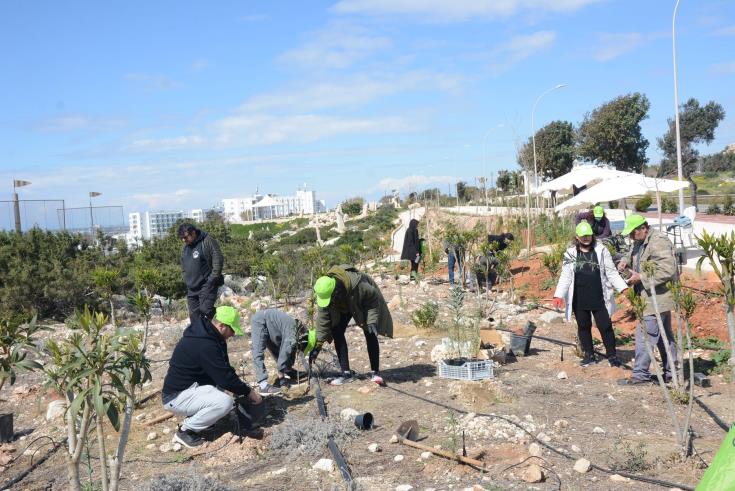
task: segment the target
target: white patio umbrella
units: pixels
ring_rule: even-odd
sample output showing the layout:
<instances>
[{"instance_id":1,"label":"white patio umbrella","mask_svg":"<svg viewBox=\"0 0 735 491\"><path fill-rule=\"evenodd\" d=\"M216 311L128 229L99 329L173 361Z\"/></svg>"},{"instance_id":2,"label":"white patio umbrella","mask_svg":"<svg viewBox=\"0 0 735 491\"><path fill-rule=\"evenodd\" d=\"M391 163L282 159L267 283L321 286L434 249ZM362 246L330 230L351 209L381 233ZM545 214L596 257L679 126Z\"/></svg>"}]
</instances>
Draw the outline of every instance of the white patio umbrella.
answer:
<instances>
[{"instance_id":1,"label":"white patio umbrella","mask_svg":"<svg viewBox=\"0 0 735 491\"><path fill-rule=\"evenodd\" d=\"M559 193L566 194L572 191L573 186L579 187L606 180L624 176L629 173L608 168L592 165L580 165L575 167L569 172L553 180L543 183L532 192L539 194L548 191L555 191Z\"/></svg>"},{"instance_id":2,"label":"white patio umbrella","mask_svg":"<svg viewBox=\"0 0 735 491\"><path fill-rule=\"evenodd\" d=\"M652 178L637 174L623 172L624 176L603 181L583 191L577 195L561 203L555 207L555 211L572 210L586 208L597 203L611 201L652 192L656 193L657 202L659 213L659 225L661 225L660 192L674 192L689 186L688 181L679 181L670 179Z\"/></svg>"}]
</instances>

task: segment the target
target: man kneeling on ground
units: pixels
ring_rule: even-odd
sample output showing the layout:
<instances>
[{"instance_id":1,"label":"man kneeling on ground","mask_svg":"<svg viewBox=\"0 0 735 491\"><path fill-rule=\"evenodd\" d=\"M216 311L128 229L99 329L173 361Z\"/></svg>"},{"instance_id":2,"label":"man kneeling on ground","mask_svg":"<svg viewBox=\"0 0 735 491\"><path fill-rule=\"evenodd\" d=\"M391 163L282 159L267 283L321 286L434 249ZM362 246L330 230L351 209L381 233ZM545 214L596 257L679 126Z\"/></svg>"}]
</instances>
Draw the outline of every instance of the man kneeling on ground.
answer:
<instances>
[{"instance_id":1,"label":"man kneeling on ground","mask_svg":"<svg viewBox=\"0 0 735 491\"><path fill-rule=\"evenodd\" d=\"M200 433L230 413L234 406L234 399L224 391L229 391L237 396L246 396L252 404L258 405L262 402L261 396L238 377L234 369L229 362L226 341L234 335L242 336L238 311L230 306L221 306L216 309L214 319L210 321L202 315L195 316L191 323L184 331L183 336L174 349L162 390L162 398L164 409L186 417L176 433L175 440L190 449L205 442Z\"/></svg>"},{"instance_id":2,"label":"man kneeling on ground","mask_svg":"<svg viewBox=\"0 0 735 491\"><path fill-rule=\"evenodd\" d=\"M316 330L308 331L302 322L277 309L267 309L256 312L251 319L252 357L260 394L264 396L277 394L281 392L281 388L296 378L297 373L293 368L297 349L304 350L307 346L311 335L312 348L316 341ZM266 348L276 361L278 379L274 385L269 384L264 357Z\"/></svg>"}]
</instances>

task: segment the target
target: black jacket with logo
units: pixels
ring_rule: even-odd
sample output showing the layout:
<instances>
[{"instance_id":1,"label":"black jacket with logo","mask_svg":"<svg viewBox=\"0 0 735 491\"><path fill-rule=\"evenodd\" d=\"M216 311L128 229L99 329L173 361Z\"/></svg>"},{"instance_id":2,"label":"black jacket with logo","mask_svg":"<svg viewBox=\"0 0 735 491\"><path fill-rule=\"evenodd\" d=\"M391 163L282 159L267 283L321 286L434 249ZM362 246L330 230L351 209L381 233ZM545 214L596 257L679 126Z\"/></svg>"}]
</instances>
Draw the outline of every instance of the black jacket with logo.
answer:
<instances>
[{"instance_id":1,"label":"black jacket with logo","mask_svg":"<svg viewBox=\"0 0 735 491\"><path fill-rule=\"evenodd\" d=\"M207 285L212 286L221 283L221 279L223 263L223 256L217 241L210 236L205 232L199 230L197 239L192 244L184 246L182 250L181 263L185 283L189 291L196 291Z\"/></svg>"},{"instance_id":2,"label":"black jacket with logo","mask_svg":"<svg viewBox=\"0 0 735 491\"><path fill-rule=\"evenodd\" d=\"M209 320L201 316L196 316L192 323L184 331L183 336L176 345L169 363L169 368L164 381L162 392L164 397L179 393L191 387L195 382L201 385L212 385L231 392L237 395L247 395L251 390L249 386L238 377L234 369L230 364L225 340L219 334Z\"/></svg>"}]
</instances>

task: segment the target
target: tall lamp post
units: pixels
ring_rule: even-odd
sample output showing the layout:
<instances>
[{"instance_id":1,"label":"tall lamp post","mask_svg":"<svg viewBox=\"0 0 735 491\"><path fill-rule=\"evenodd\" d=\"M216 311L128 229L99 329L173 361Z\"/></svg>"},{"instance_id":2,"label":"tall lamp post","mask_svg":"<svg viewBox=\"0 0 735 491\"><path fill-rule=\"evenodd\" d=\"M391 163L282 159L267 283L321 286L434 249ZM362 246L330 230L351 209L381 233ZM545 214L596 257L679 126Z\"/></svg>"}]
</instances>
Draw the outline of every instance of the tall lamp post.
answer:
<instances>
[{"instance_id":1,"label":"tall lamp post","mask_svg":"<svg viewBox=\"0 0 735 491\"><path fill-rule=\"evenodd\" d=\"M540 95L536 100L533 106L531 116L532 143L533 149L534 175L534 191L538 186L537 161L535 138L535 111L537 106L541 99L552 91L566 87L567 84L557 84L557 85L547 90ZM538 203L538 197L537 200Z\"/></svg>"},{"instance_id":2,"label":"tall lamp post","mask_svg":"<svg viewBox=\"0 0 735 491\"><path fill-rule=\"evenodd\" d=\"M92 198L96 197L101 195L103 193L91 191L93 192L89 192L89 209L90 211L91 235L93 239L95 235L94 230L93 208L92 205Z\"/></svg>"},{"instance_id":3,"label":"tall lamp post","mask_svg":"<svg viewBox=\"0 0 735 491\"><path fill-rule=\"evenodd\" d=\"M676 46L676 19L680 0L677 0L674 9L672 19L672 46L674 85L675 119L676 147L678 180L682 182L683 176L681 150L680 125L679 113L678 90L677 69ZM684 207L684 191L681 187L679 190L679 214L682 215Z\"/></svg>"},{"instance_id":4,"label":"tall lamp post","mask_svg":"<svg viewBox=\"0 0 735 491\"><path fill-rule=\"evenodd\" d=\"M487 167L487 140L490 134L496 130L504 127L504 123L500 123L486 132L483 141L483 170L482 174L483 178L483 183L487 183L486 165ZM487 191L485 187L485 203L487 209L488 203ZM492 179L491 184L492 186Z\"/></svg>"},{"instance_id":5,"label":"tall lamp post","mask_svg":"<svg viewBox=\"0 0 735 491\"><path fill-rule=\"evenodd\" d=\"M15 229L17 233L21 233L22 229L21 224L19 202L19 198L16 189L19 187L30 185L32 183L29 181L21 180L17 180L13 179L13 203L14 209Z\"/></svg>"}]
</instances>

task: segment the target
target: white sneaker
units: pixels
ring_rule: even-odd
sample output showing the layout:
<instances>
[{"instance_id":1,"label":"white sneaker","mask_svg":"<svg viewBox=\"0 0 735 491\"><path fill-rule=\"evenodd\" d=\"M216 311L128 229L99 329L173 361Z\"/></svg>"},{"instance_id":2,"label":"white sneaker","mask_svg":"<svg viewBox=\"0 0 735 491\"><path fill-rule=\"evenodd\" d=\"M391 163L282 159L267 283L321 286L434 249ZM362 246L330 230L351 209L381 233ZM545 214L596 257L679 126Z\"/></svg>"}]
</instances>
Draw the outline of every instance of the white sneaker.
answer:
<instances>
[{"instance_id":1,"label":"white sneaker","mask_svg":"<svg viewBox=\"0 0 735 491\"><path fill-rule=\"evenodd\" d=\"M352 371L348 372L343 372L342 376L332 379L329 383L333 386L339 386L345 384L350 383L354 381L354 376Z\"/></svg>"}]
</instances>

